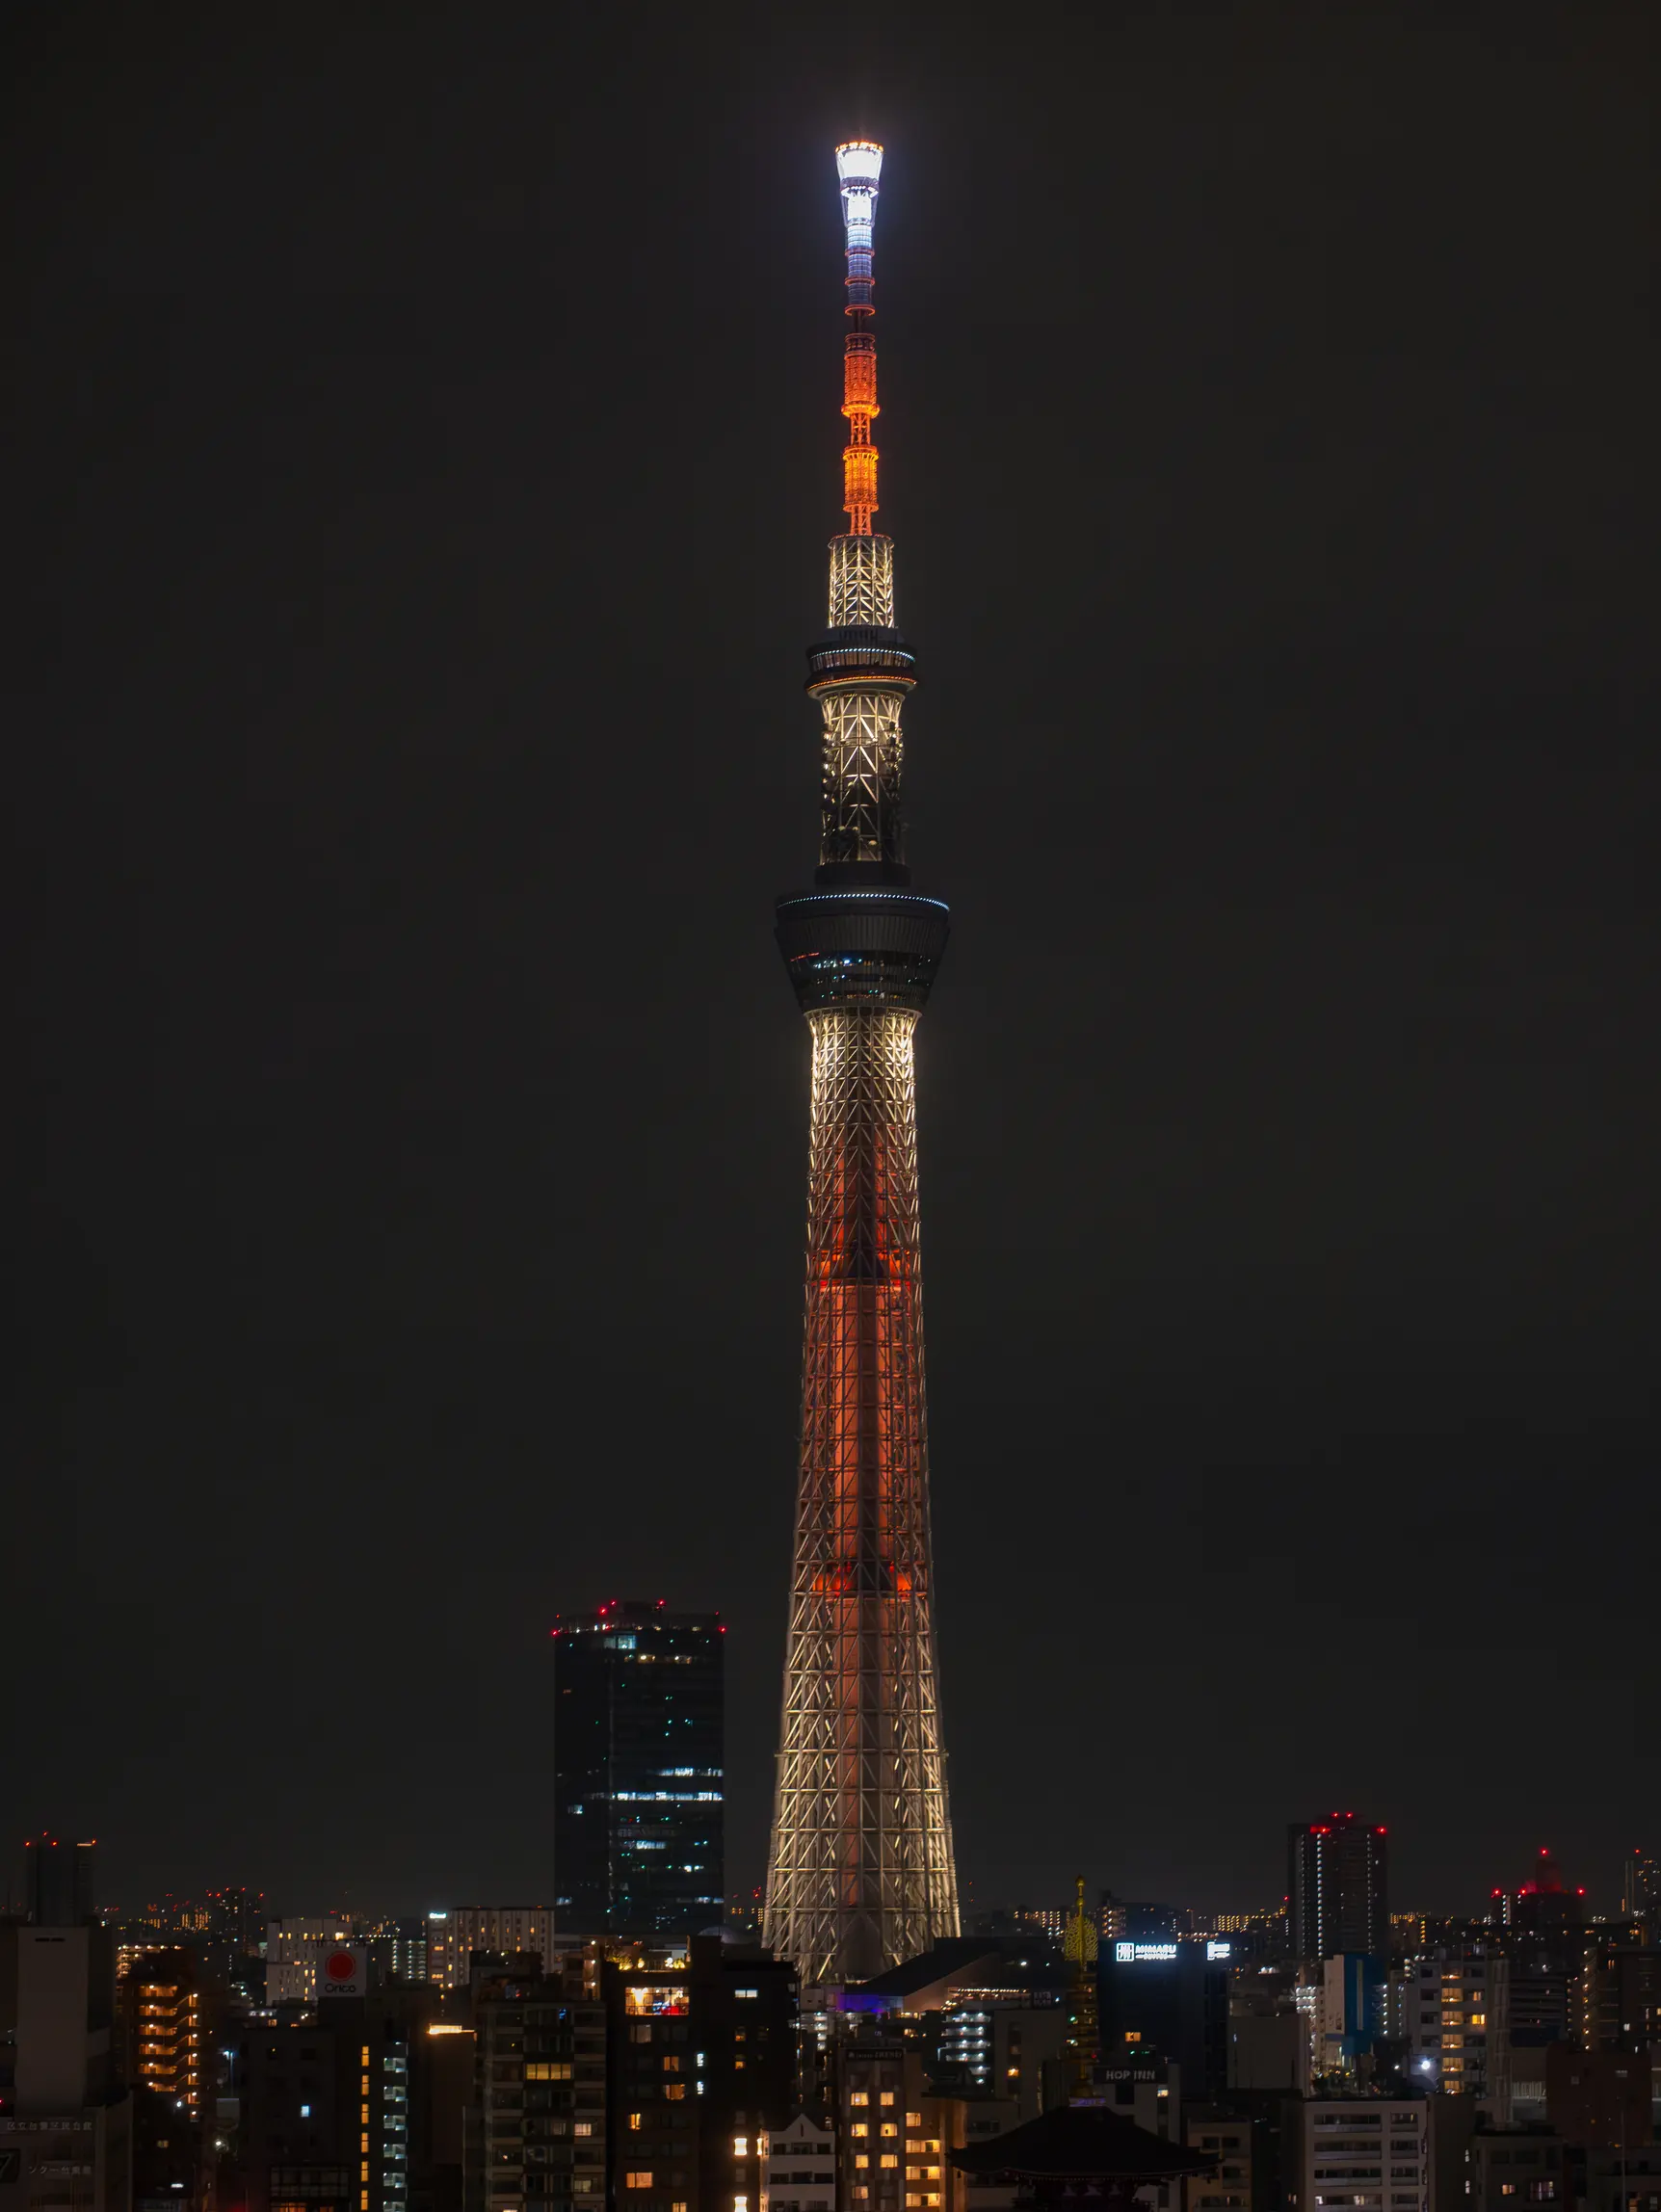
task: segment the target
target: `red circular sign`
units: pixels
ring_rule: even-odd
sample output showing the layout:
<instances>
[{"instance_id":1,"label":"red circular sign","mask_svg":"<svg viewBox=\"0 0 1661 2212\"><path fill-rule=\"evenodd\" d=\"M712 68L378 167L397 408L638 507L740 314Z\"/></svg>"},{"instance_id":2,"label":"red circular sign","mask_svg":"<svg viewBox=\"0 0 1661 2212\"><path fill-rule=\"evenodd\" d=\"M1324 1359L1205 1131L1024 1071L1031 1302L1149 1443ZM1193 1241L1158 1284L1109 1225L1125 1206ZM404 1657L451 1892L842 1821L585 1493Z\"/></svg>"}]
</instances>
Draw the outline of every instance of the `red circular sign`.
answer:
<instances>
[{"instance_id":1,"label":"red circular sign","mask_svg":"<svg viewBox=\"0 0 1661 2212\"><path fill-rule=\"evenodd\" d=\"M329 1956L325 1967L326 1976L332 1982L344 1982L353 1980L356 1973L356 1962L353 1953L348 1950L336 1950Z\"/></svg>"}]
</instances>

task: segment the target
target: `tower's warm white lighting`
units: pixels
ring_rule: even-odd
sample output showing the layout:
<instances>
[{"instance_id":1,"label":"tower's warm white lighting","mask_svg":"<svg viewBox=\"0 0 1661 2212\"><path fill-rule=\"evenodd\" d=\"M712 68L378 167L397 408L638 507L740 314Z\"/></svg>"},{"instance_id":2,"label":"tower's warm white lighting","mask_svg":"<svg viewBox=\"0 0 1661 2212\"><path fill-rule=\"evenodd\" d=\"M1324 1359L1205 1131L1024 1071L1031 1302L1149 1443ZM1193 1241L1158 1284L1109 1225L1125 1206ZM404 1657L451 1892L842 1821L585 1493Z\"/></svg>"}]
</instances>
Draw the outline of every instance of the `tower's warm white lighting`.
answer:
<instances>
[{"instance_id":1,"label":"tower's warm white lighting","mask_svg":"<svg viewBox=\"0 0 1661 2212\"><path fill-rule=\"evenodd\" d=\"M839 179L844 185L856 181L867 182L874 187L880 176L883 159L883 147L875 142L847 142L836 148L836 158Z\"/></svg>"}]
</instances>

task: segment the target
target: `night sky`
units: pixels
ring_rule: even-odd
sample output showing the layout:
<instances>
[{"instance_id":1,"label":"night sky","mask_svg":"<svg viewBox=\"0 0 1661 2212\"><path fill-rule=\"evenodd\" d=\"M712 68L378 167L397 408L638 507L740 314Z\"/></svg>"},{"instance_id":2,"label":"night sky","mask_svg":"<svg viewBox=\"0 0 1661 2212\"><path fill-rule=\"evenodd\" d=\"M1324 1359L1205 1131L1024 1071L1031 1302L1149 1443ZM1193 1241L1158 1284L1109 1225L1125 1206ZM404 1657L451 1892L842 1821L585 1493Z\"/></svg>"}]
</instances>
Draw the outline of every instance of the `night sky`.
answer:
<instances>
[{"instance_id":1,"label":"night sky","mask_svg":"<svg viewBox=\"0 0 1661 2212\"><path fill-rule=\"evenodd\" d=\"M1058 1900L1074 1870L1124 1892L1236 1909L1280 1897L1285 1822L1350 1805L1391 1828L1395 1904L1468 1910L1544 1845L1611 1910L1623 1848L1661 1841L1657 1558L1657 692L1656 15L1629 7L874 10L566 7L17 9L4 65L13 569L4 678L13 777L19 1350L0 1575L8 1673L0 1828L99 1835L109 1900L240 1880L295 1910L551 1896L551 1621L614 1594L721 1609L729 1625L730 1887L760 1881L777 1719L794 1468L808 1045L771 939L771 904L815 858L818 716L800 691L839 507L841 244L831 145L857 132L887 143L877 233L883 511L924 683L907 716L914 878L952 903L956 934L918 1047L941 1667L960 1861L972 1901Z\"/></svg>"}]
</instances>

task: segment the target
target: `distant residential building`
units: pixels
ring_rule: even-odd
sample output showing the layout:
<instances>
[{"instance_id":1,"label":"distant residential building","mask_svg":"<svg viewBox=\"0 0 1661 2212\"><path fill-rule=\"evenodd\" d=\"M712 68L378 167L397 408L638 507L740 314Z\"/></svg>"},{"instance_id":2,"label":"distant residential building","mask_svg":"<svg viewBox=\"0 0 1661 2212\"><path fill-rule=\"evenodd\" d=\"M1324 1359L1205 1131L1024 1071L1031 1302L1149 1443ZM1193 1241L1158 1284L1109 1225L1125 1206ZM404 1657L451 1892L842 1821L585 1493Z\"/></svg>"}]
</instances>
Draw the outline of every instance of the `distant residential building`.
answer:
<instances>
[{"instance_id":1,"label":"distant residential building","mask_svg":"<svg viewBox=\"0 0 1661 2212\"><path fill-rule=\"evenodd\" d=\"M1315 2035L1314 1995L1306 1967L1284 1967L1273 1970L1256 1969L1231 1974L1229 1983L1226 2087L1230 2092L1306 2094L1311 2085Z\"/></svg>"},{"instance_id":2,"label":"distant residential building","mask_svg":"<svg viewBox=\"0 0 1661 2212\"><path fill-rule=\"evenodd\" d=\"M563 1620L555 1631L555 1899L562 1930L583 1935L689 1936L721 1924L724 1911L724 1673L722 1626L716 1613L672 1613L660 1603L628 1602L604 1605L592 1621Z\"/></svg>"},{"instance_id":3,"label":"distant residential building","mask_svg":"<svg viewBox=\"0 0 1661 2212\"><path fill-rule=\"evenodd\" d=\"M66 1843L46 1831L24 1841L24 1909L30 1924L44 1927L72 1927L95 1917L95 1840Z\"/></svg>"},{"instance_id":4,"label":"distant residential building","mask_svg":"<svg viewBox=\"0 0 1661 2212\"><path fill-rule=\"evenodd\" d=\"M1622 1860L1621 1910L1625 1916L1646 1921L1653 1931L1661 1928L1661 1863L1652 1853L1635 1845Z\"/></svg>"},{"instance_id":5,"label":"distant residential building","mask_svg":"<svg viewBox=\"0 0 1661 2212\"><path fill-rule=\"evenodd\" d=\"M1387 1839L1384 1828L1359 1821L1353 1812L1333 1813L1325 1820L1292 1825L1288 1830L1288 1938L1293 1957L1315 1962L1345 1951L1384 1958L1390 1945L1387 1902Z\"/></svg>"},{"instance_id":6,"label":"distant residential building","mask_svg":"<svg viewBox=\"0 0 1661 2212\"><path fill-rule=\"evenodd\" d=\"M1652 2146L1641 2148L1604 2148L1588 2153L1579 2169L1578 2212L1656 2212L1661 2205L1661 2149Z\"/></svg>"},{"instance_id":7,"label":"distant residential building","mask_svg":"<svg viewBox=\"0 0 1661 2212\"><path fill-rule=\"evenodd\" d=\"M1549 2130L1478 2127L1465 2146L1463 2200L1471 2212L1530 2212L1538 2205L1565 2207L1569 2199L1568 2160L1564 2143Z\"/></svg>"},{"instance_id":8,"label":"distant residential building","mask_svg":"<svg viewBox=\"0 0 1661 2212\"><path fill-rule=\"evenodd\" d=\"M503 1955L539 1955L545 1963L553 1961L557 1953L570 1947L555 1933L555 1911L552 1906L459 1906L428 1913L425 1926L423 1976L446 1990L468 1987L474 1952Z\"/></svg>"},{"instance_id":9,"label":"distant residential building","mask_svg":"<svg viewBox=\"0 0 1661 2212\"><path fill-rule=\"evenodd\" d=\"M757 2140L760 2173L759 2212L836 2212L836 2143L834 2130L826 2119L799 2111L783 2124L760 2129Z\"/></svg>"},{"instance_id":10,"label":"distant residential building","mask_svg":"<svg viewBox=\"0 0 1661 2212\"><path fill-rule=\"evenodd\" d=\"M1661 2045L1661 1947L1631 1941L1632 1931L1586 1944L1570 1995L1575 2039L1583 2049L1593 2051L1639 2050Z\"/></svg>"},{"instance_id":11,"label":"distant residential building","mask_svg":"<svg viewBox=\"0 0 1661 2212\"><path fill-rule=\"evenodd\" d=\"M482 1984L475 2004L477 2085L469 2138L464 2203L467 2212L501 2212L504 2205L544 2212L602 2211L608 2199L607 2014L589 1962L580 1952L544 1961L544 1973L530 1979L502 1978ZM668 2212L688 2194L691 2159L682 2163L679 2192L668 2163L633 2146L643 2140L637 2129L617 2177L619 2212ZM675 2070L690 2100L692 2068L684 2064Z\"/></svg>"},{"instance_id":12,"label":"distant residential building","mask_svg":"<svg viewBox=\"0 0 1661 2212\"><path fill-rule=\"evenodd\" d=\"M1441 1948L1410 1966L1406 2001L1410 2069L1429 2093L1460 2094L1507 2100L1510 2094L1510 1961L1497 1944Z\"/></svg>"},{"instance_id":13,"label":"distant residential building","mask_svg":"<svg viewBox=\"0 0 1661 2212\"><path fill-rule=\"evenodd\" d=\"M1172 1940L1186 1931L1191 1915L1185 1909L1151 1901L1137 1901L1119 1898L1110 1890L1104 1890L1097 1909L1096 1924L1098 1938L1106 1941L1132 1939L1147 1941Z\"/></svg>"},{"instance_id":14,"label":"distant residential building","mask_svg":"<svg viewBox=\"0 0 1661 2212\"><path fill-rule=\"evenodd\" d=\"M411 2199L431 2201L425 2124L412 2129L411 2114L424 2111L426 2036L433 2001L424 1990L379 1989L366 1996L336 1996L326 1987L317 1998L315 2017L298 2022L250 2022L234 2045L231 2086L241 2116L238 2183L248 2212L410 2212Z\"/></svg>"},{"instance_id":15,"label":"distant residential building","mask_svg":"<svg viewBox=\"0 0 1661 2212\"><path fill-rule=\"evenodd\" d=\"M1545 2051L1546 2118L1554 2131L1567 2143L1580 2148L1648 2146L1655 2138L1651 2052L1648 2050L1585 2052L1559 2042Z\"/></svg>"},{"instance_id":16,"label":"distant residential building","mask_svg":"<svg viewBox=\"0 0 1661 2212\"><path fill-rule=\"evenodd\" d=\"M350 1921L335 1917L289 1916L268 1923L266 1934L266 2004L310 2005L317 1998L319 1963L330 1951L354 1941Z\"/></svg>"},{"instance_id":17,"label":"distant residential building","mask_svg":"<svg viewBox=\"0 0 1661 2212\"><path fill-rule=\"evenodd\" d=\"M174 2109L200 2122L213 2093L214 2076L209 2056L209 2000L196 1953L176 1947L142 1953L123 1973L118 1986L118 2006L126 2052L127 2079L164 2095Z\"/></svg>"},{"instance_id":18,"label":"distant residential building","mask_svg":"<svg viewBox=\"0 0 1661 2212\"><path fill-rule=\"evenodd\" d=\"M1058 2003L966 2001L960 1999L941 2012L936 2047L940 2067L958 2076L976 2093L1009 2100L1015 2113L1011 2126L1038 2117L1043 2107L1044 2067L1061 2059L1068 2028L1068 2008Z\"/></svg>"},{"instance_id":19,"label":"distant residential building","mask_svg":"<svg viewBox=\"0 0 1661 2212\"><path fill-rule=\"evenodd\" d=\"M1287 2184L1288 2135L1297 2136L1294 2122L1287 2117L1298 2109L1291 2100L1277 2093L1233 2094L1214 2102L1186 2105L1182 2114L1183 2138L1188 2147L1206 2151L1218 2161L1214 2174L1188 2176L1184 2182L1183 2212L1280 2212L1292 2200Z\"/></svg>"},{"instance_id":20,"label":"distant residential building","mask_svg":"<svg viewBox=\"0 0 1661 2212\"><path fill-rule=\"evenodd\" d=\"M1299 2208L1345 2207L1349 2212L1431 2212L1432 2157L1427 2099L1398 2101L1369 2096L1305 2099L1297 2109L1299 2150L1296 2166Z\"/></svg>"},{"instance_id":21,"label":"distant residential building","mask_svg":"<svg viewBox=\"0 0 1661 2212\"><path fill-rule=\"evenodd\" d=\"M835 2052L835 2103L841 2179L837 2201L842 2212L953 2212L955 2179L946 2162L949 2153L966 2144L966 2100L930 2093L918 2050L898 2040L845 2042Z\"/></svg>"},{"instance_id":22,"label":"distant residential building","mask_svg":"<svg viewBox=\"0 0 1661 2212\"><path fill-rule=\"evenodd\" d=\"M1185 2177L1183 2184L1183 2212L1251 2212L1260 2199L1254 2193L1252 2170L1253 2129L1252 2120L1209 2105L1191 2106L1183 2116L1184 2139L1189 2147L1210 2152L1218 2162L1213 2173Z\"/></svg>"}]
</instances>

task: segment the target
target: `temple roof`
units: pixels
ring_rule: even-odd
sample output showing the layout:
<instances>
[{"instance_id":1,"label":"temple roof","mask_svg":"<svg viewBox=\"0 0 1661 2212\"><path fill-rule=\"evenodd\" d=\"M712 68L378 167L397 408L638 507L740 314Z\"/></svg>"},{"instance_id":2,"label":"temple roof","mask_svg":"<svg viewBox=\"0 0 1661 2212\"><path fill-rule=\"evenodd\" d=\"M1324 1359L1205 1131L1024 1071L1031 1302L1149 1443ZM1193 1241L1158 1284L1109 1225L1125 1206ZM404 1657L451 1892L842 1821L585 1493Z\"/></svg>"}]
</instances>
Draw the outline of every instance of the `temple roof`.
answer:
<instances>
[{"instance_id":1,"label":"temple roof","mask_svg":"<svg viewBox=\"0 0 1661 2212\"><path fill-rule=\"evenodd\" d=\"M1071 2104L1054 2109L1004 2134L948 2154L956 2168L983 2179L997 2175L1094 2178L1156 2178L1212 2172L1217 2162L1212 2154L1172 2144L1101 2105Z\"/></svg>"}]
</instances>

